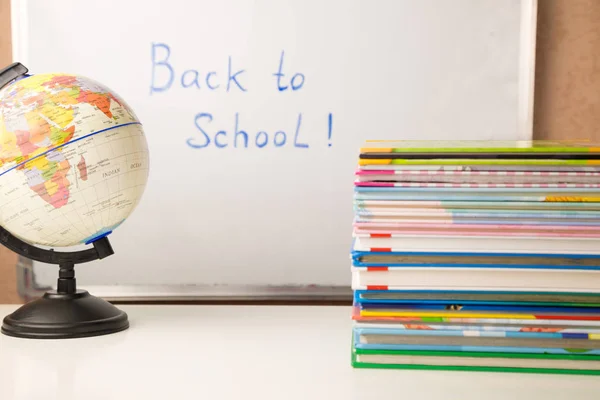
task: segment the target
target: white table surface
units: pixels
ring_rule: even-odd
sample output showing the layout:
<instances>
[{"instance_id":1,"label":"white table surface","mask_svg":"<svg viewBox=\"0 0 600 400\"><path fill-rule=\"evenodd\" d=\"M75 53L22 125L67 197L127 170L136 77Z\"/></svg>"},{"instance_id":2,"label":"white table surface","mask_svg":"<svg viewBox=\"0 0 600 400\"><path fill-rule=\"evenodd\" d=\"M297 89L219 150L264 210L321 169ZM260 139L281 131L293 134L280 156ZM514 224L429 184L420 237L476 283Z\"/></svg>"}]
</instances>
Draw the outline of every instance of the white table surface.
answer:
<instances>
[{"instance_id":1,"label":"white table surface","mask_svg":"<svg viewBox=\"0 0 600 400\"><path fill-rule=\"evenodd\" d=\"M46 400L127 399L254 399L301 400L322 399L519 399L600 399L600 377L534 374L353 369L350 364L350 344L351 324L349 307L297 306L118 306L129 314L131 327L126 331L101 337L63 340L41 340L21 339L0 335L0 400L25 399ZM17 306L0 305L0 317L13 311Z\"/></svg>"}]
</instances>

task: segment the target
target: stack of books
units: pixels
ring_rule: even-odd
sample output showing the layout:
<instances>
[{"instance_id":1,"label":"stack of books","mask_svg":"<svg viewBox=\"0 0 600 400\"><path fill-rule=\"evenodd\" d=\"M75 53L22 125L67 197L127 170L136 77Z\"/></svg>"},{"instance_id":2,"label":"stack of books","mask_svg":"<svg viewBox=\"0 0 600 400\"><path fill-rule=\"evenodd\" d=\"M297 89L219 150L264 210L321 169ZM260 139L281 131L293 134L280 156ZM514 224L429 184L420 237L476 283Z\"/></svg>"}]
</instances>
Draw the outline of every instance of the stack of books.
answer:
<instances>
[{"instance_id":1,"label":"stack of books","mask_svg":"<svg viewBox=\"0 0 600 400\"><path fill-rule=\"evenodd\" d=\"M354 211L352 262L352 288L354 292L352 346L353 367L600 374L600 148L587 143L538 141L528 142L434 142L400 141L396 142L369 142L361 149L354 190Z\"/></svg>"}]
</instances>

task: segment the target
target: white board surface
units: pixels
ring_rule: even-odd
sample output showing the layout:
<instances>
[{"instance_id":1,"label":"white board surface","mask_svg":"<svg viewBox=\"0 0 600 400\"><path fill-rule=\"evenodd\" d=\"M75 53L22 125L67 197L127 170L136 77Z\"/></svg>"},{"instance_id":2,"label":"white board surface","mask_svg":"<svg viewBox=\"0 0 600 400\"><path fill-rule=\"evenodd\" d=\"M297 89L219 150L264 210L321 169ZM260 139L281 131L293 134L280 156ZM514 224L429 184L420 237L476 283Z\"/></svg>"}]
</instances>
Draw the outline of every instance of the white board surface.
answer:
<instances>
[{"instance_id":1,"label":"white board surface","mask_svg":"<svg viewBox=\"0 0 600 400\"><path fill-rule=\"evenodd\" d=\"M144 198L130 219L111 235L115 256L78 269L78 280L88 286L175 285L349 285L353 179L359 148L366 139L531 139L531 73L533 66L532 27L526 13L531 11L531 1L509 0L402 1L316 0L184 0L13 1L14 59L26 65L31 73L67 72L85 75L106 84L124 98L136 111L148 136L151 159L150 179ZM37 278L51 285L57 274L53 267L36 267Z\"/></svg>"}]
</instances>

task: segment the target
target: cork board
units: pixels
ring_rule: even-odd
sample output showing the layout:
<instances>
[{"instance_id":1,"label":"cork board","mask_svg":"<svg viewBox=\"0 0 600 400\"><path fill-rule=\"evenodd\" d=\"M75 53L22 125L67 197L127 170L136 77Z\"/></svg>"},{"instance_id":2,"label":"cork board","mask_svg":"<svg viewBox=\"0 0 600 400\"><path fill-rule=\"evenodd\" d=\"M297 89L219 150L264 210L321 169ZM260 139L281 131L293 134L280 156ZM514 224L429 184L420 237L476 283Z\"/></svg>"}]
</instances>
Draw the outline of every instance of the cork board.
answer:
<instances>
[{"instance_id":1,"label":"cork board","mask_svg":"<svg viewBox=\"0 0 600 400\"><path fill-rule=\"evenodd\" d=\"M596 0L544 0L539 2L538 18L534 107L534 137L546 139L587 139L600 141L600 2Z\"/></svg>"},{"instance_id":2,"label":"cork board","mask_svg":"<svg viewBox=\"0 0 600 400\"><path fill-rule=\"evenodd\" d=\"M17 293L16 276L16 268L17 256L13 253L0 245L0 304L13 303L20 303L22 302ZM10 19L10 0L0 0L0 66L6 66L12 62L11 50Z\"/></svg>"}]
</instances>

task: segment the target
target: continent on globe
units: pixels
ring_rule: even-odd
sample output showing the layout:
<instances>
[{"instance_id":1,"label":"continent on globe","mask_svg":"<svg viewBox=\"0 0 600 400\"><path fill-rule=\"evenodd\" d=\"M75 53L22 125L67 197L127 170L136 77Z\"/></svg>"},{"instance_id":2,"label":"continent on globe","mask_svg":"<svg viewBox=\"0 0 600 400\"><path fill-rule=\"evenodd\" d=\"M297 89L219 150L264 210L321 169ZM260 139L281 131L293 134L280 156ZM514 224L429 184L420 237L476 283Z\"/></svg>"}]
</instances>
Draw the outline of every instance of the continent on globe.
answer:
<instances>
[{"instance_id":1,"label":"continent on globe","mask_svg":"<svg viewBox=\"0 0 600 400\"><path fill-rule=\"evenodd\" d=\"M0 205L0 224L16 236L30 243L52 246L70 246L89 242L110 233L113 229L123 223L139 203L147 182L149 169L148 147L142 125L131 108L112 90L86 77L69 74L37 74L24 76L0 89Z\"/></svg>"},{"instance_id":2,"label":"continent on globe","mask_svg":"<svg viewBox=\"0 0 600 400\"><path fill-rule=\"evenodd\" d=\"M80 160L78 164L77 163L78 170L79 168L80 178L84 181L88 180L87 179L87 167L84 156L82 155Z\"/></svg>"}]
</instances>

